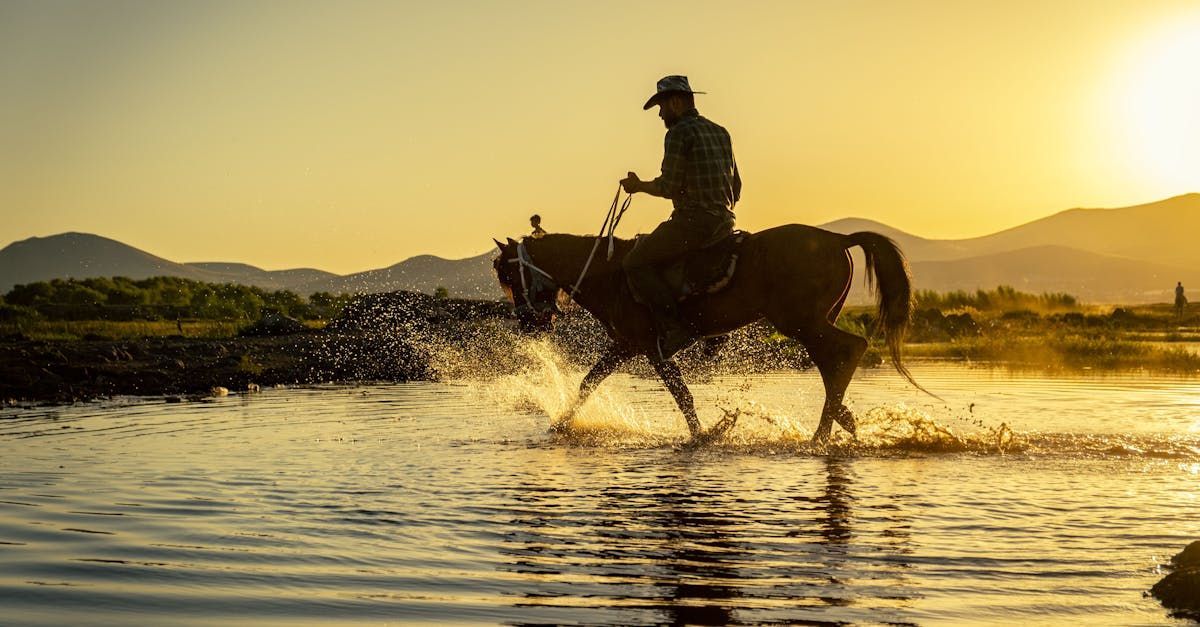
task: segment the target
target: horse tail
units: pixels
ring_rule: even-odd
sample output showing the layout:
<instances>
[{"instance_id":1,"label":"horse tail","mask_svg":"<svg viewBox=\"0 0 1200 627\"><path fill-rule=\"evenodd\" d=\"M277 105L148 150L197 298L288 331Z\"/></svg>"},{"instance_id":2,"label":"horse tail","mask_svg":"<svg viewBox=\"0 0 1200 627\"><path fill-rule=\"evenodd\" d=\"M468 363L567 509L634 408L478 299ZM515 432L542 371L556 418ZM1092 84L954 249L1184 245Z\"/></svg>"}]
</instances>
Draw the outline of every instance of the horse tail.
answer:
<instances>
[{"instance_id":1,"label":"horse tail","mask_svg":"<svg viewBox=\"0 0 1200 627\"><path fill-rule=\"evenodd\" d=\"M912 320L913 308L911 277L906 259L896 243L892 239L875 232L861 231L846 236L850 243L862 247L865 258L865 273L868 285L876 293L878 312L874 333L882 330L894 368L912 385L924 392L938 398L916 382L902 360L902 347L904 339Z\"/></svg>"}]
</instances>

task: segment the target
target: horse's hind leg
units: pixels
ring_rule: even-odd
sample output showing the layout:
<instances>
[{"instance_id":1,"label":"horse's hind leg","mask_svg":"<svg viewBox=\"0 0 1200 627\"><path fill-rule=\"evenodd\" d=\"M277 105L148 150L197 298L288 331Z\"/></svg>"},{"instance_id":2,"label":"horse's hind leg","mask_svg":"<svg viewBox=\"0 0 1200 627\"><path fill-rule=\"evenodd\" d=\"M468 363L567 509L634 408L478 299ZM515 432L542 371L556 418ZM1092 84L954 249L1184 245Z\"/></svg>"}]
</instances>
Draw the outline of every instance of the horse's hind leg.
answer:
<instances>
[{"instance_id":1,"label":"horse's hind leg","mask_svg":"<svg viewBox=\"0 0 1200 627\"><path fill-rule=\"evenodd\" d=\"M852 435L857 431L853 415L843 404L845 392L867 348L867 341L860 336L843 331L828 321L822 321L817 328L788 334L803 343L820 373L824 384L826 396L819 423L813 438L814 443L828 441L834 420Z\"/></svg>"},{"instance_id":2,"label":"horse's hind leg","mask_svg":"<svg viewBox=\"0 0 1200 627\"><path fill-rule=\"evenodd\" d=\"M678 365L672 361L663 361L653 362L653 366L668 390L672 395L684 416L691 435L695 440L701 433L701 426L695 409L693 397L685 383Z\"/></svg>"},{"instance_id":3,"label":"horse's hind leg","mask_svg":"<svg viewBox=\"0 0 1200 627\"><path fill-rule=\"evenodd\" d=\"M601 382L632 357L633 353L618 345L613 345L592 368L582 380L579 392L576 398L568 408L552 425L552 429L560 429L565 426L598 386Z\"/></svg>"}]
</instances>

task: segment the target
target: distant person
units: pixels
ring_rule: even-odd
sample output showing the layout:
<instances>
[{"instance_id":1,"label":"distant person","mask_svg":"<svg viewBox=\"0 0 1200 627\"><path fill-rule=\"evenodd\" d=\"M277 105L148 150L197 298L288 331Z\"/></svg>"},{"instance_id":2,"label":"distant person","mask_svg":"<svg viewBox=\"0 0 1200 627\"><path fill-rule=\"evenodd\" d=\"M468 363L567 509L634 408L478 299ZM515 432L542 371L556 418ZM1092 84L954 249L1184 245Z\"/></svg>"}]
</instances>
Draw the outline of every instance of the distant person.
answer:
<instances>
[{"instance_id":1,"label":"distant person","mask_svg":"<svg viewBox=\"0 0 1200 627\"><path fill-rule=\"evenodd\" d=\"M540 239L548 233L541 227L541 218L539 214L535 214L530 217L530 223L533 229L531 236L535 239Z\"/></svg>"},{"instance_id":2,"label":"distant person","mask_svg":"<svg viewBox=\"0 0 1200 627\"><path fill-rule=\"evenodd\" d=\"M1181 316L1183 315L1188 301L1185 295L1185 291L1181 282L1177 282L1177 285L1175 289L1174 309L1177 316Z\"/></svg>"},{"instance_id":3,"label":"distant person","mask_svg":"<svg viewBox=\"0 0 1200 627\"><path fill-rule=\"evenodd\" d=\"M644 111L656 105L667 129L661 174L653 180L643 181L632 171L620 183L629 194L640 192L672 200L674 209L669 220L661 224L650 234L641 236L636 247L625 256L622 265L635 300L649 308L654 319L658 340L658 358L664 361L696 340L695 334L680 318L670 285L662 274L662 264L719 241L733 232L735 204L740 198L742 184L728 130L698 114L693 92L686 76L672 75L658 81L655 92L644 105Z\"/></svg>"}]
</instances>

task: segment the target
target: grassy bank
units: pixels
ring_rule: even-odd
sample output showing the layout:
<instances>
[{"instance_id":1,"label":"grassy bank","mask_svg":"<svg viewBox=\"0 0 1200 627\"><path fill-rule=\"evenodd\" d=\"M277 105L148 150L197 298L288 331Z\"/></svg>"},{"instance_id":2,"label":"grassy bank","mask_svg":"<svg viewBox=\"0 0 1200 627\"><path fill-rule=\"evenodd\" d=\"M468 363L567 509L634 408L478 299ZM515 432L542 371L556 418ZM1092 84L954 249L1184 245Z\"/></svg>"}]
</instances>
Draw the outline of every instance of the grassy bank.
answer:
<instances>
[{"instance_id":1,"label":"grassy bank","mask_svg":"<svg viewBox=\"0 0 1200 627\"><path fill-rule=\"evenodd\" d=\"M217 339L234 337L248 322L235 320L184 320L179 322L162 320L152 321L120 321L98 320L63 321L34 319L17 322L0 322L0 338L17 336L37 341L121 340L181 336L186 338ZM325 324L325 320L302 321L309 329L321 329Z\"/></svg>"},{"instance_id":2,"label":"grassy bank","mask_svg":"<svg viewBox=\"0 0 1200 627\"><path fill-rule=\"evenodd\" d=\"M1191 304L1180 316L1169 304L1123 307L1086 305L1065 294L1032 295L1004 287L989 291L947 293L917 292L905 353L915 358L948 359L1048 370L1139 370L1189 374L1200 373L1200 307ZM196 318L132 320L48 319L57 309L42 311L9 307L19 315L0 320L0 341L10 345L22 342L119 342L143 339L228 340L248 333L247 328L272 309L261 308L229 318ZM413 335L413 321L442 342L462 348L473 342L491 346L496 330L482 321L508 317L503 303L399 295L362 298L347 306L351 318L376 317L390 325L398 313L409 312L389 336L420 344L426 338ZM748 372L810 365L803 346L775 332L768 324L759 323L730 335L725 342L711 342L681 355L684 363L694 369L699 367ZM609 340L591 317L581 313L562 318L557 336L564 352L590 365ZM869 338L875 322L875 307L849 307L837 321L840 328ZM881 337L874 337L862 364L873 367L887 360ZM293 320L292 332L325 328L325 319ZM64 289L75 285L66 281L57 287Z\"/></svg>"},{"instance_id":3,"label":"grassy bank","mask_svg":"<svg viewBox=\"0 0 1200 627\"><path fill-rule=\"evenodd\" d=\"M1069 333L1050 333L1042 336L1012 337L986 337L962 338L947 342L910 343L906 347L906 354L913 357L947 359L996 363L1039 369L1089 370L1094 369L1121 370L1141 370L1176 373L1200 373L1200 355L1181 347L1162 346L1141 342L1109 337L1090 337Z\"/></svg>"},{"instance_id":4,"label":"grassy bank","mask_svg":"<svg viewBox=\"0 0 1200 627\"><path fill-rule=\"evenodd\" d=\"M904 352L913 357L962 360L1049 370L1139 370L1189 374L1200 373L1200 355L1182 343L1200 343L1200 308L1191 304L1179 315L1170 304L1131 306L1104 306L1080 304L1068 295L1054 294L1033 296L1002 287L994 292L942 295L918 292L912 329ZM846 312L838 326L860 334L868 331L875 320L872 308L855 308Z\"/></svg>"}]
</instances>

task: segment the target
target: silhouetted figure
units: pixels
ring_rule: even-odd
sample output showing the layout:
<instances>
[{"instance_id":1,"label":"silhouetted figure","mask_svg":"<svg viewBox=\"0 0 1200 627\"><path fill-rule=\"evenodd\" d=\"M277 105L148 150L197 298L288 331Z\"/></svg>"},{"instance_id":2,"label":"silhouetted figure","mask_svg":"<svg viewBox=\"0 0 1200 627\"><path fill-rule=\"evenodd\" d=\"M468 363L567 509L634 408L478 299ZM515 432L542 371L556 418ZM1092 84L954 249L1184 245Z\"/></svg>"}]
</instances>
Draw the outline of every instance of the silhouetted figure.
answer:
<instances>
[{"instance_id":1,"label":"silhouetted figure","mask_svg":"<svg viewBox=\"0 0 1200 627\"><path fill-rule=\"evenodd\" d=\"M541 227L541 218L539 214L535 214L530 217L530 223L533 229L531 235L535 239L539 239L545 236L547 232Z\"/></svg>"},{"instance_id":2,"label":"silhouetted figure","mask_svg":"<svg viewBox=\"0 0 1200 627\"><path fill-rule=\"evenodd\" d=\"M1185 291L1181 282L1178 282L1175 291L1174 307L1176 315L1181 317L1184 313L1188 301L1185 295Z\"/></svg>"},{"instance_id":3,"label":"silhouetted figure","mask_svg":"<svg viewBox=\"0 0 1200 627\"><path fill-rule=\"evenodd\" d=\"M643 109L659 106L659 116L667 127L661 174L651 181L643 181L632 171L620 182L627 193L641 192L671 200L674 208L670 218L651 233L640 238L637 247L627 254L622 263L635 300L649 308L653 316L658 337L657 355L649 354L650 358L665 361L695 341L697 333L680 320L673 291L662 275L662 264L715 243L732 233L734 224L733 207L740 197L741 181L733 152L730 135L723 127L699 115L694 102L694 92L685 76L672 75L662 78Z\"/></svg>"}]
</instances>

